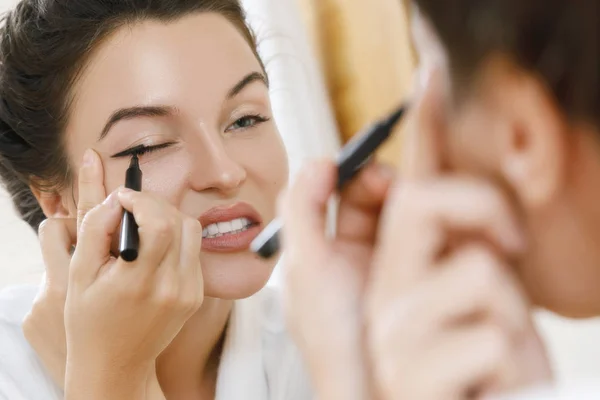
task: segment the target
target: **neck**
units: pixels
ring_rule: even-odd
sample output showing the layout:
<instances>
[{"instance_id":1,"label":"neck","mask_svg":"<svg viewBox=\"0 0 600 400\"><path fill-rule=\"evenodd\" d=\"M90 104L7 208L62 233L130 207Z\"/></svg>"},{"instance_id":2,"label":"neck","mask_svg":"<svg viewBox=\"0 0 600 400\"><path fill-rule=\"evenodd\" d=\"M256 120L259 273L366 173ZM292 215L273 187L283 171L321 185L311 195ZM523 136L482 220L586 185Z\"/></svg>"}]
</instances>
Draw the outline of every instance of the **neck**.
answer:
<instances>
[{"instance_id":1,"label":"neck","mask_svg":"<svg viewBox=\"0 0 600 400\"><path fill-rule=\"evenodd\" d=\"M167 398L199 398L200 394L208 395L205 398L214 398L214 392L216 385L217 372L227 323L232 306L232 301L209 298L205 298L203 305L198 312L191 317L173 341L161 355L157 361L157 374L162 390Z\"/></svg>"}]
</instances>

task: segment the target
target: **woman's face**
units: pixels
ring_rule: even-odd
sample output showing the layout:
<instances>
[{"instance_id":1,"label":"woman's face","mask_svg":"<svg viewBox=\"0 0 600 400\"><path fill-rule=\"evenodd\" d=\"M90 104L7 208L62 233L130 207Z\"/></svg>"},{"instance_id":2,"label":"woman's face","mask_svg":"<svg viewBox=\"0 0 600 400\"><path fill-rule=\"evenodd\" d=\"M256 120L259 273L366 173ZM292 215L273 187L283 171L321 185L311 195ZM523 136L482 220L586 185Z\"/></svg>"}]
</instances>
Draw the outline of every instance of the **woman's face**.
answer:
<instances>
[{"instance_id":1,"label":"woman's face","mask_svg":"<svg viewBox=\"0 0 600 400\"><path fill-rule=\"evenodd\" d=\"M234 26L222 16L207 13L191 15L169 23L147 21L120 29L96 49L74 91L75 98L67 131L67 146L72 165L77 169L86 149L91 148L100 154L104 169L107 194L123 184L131 156L114 156L138 145L148 146L151 150L140 156L140 166L143 173L143 191L161 195L184 214L200 220L205 229L201 259L207 296L231 299L248 297L260 289L270 277L275 261L262 261L247 250L248 242L274 217L276 197L287 181L288 173L286 154L273 119L265 76L250 46ZM249 223L259 224L238 235L230 232L246 229Z\"/></svg>"}]
</instances>

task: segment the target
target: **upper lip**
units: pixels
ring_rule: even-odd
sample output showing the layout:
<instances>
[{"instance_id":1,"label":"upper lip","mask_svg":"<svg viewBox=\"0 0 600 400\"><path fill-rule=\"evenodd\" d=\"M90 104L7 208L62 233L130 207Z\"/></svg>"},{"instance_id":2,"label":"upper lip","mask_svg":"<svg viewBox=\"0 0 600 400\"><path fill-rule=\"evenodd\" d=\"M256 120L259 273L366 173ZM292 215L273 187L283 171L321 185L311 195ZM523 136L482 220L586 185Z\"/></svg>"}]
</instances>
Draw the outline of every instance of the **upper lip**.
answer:
<instances>
[{"instance_id":1,"label":"upper lip","mask_svg":"<svg viewBox=\"0 0 600 400\"><path fill-rule=\"evenodd\" d=\"M246 218L250 220L250 222L260 224L262 221L260 214L256 210L256 209L249 204L244 202L240 202L227 206L221 206L215 207L207 211L200 216L199 221L204 228L211 224L229 221L240 218Z\"/></svg>"}]
</instances>

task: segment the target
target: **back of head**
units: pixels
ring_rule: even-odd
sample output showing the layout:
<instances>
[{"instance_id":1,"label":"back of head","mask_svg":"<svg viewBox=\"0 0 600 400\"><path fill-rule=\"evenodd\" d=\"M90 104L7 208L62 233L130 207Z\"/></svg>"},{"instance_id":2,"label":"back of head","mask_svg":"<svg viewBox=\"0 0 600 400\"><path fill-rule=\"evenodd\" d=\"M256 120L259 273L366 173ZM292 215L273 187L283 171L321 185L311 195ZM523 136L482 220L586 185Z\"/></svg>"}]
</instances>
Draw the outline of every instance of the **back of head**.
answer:
<instances>
[{"instance_id":1,"label":"back of head","mask_svg":"<svg viewBox=\"0 0 600 400\"><path fill-rule=\"evenodd\" d=\"M586 120L600 126L600 31L599 23L600 3L596 0L572 1L568 0L414 0L420 10L432 24L447 52L453 79L458 94L464 93L473 81L479 67L492 53L502 53L512 58L519 65L542 77L552 90L560 104L572 118Z\"/></svg>"},{"instance_id":2,"label":"back of head","mask_svg":"<svg viewBox=\"0 0 600 400\"><path fill-rule=\"evenodd\" d=\"M419 115L435 115L443 134L445 163L452 174L472 176L492 184L503 193L519 218L530 247L513 267L531 298L536 304L571 317L586 317L600 314L600 296L597 287L600 277L600 210L597 205L600 199L600 2L596 0L414 0L419 12L415 14L415 39L424 63L441 71L441 91L435 93L437 111L432 107Z\"/></svg>"},{"instance_id":3,"label":"back of head","mask_svg":"<svg viewBox=\"0 0 600 400\"><path fill-rule=\"evenodd\" d=\"M45 217L31 188L42 191L59 189L71 183L72 173L65 149L64 131L73 99L72 89L95 47L120 27L149 19L167 22L178 19L192 13L207 12L219 13L232 22L256 52L256 45L253 35L245 23L244 13L238 0L97 0L75 1L43 0L21 0L15 9L5 14L0 37L0 176L22 218L35 229Z\"/></svg>"}]
</instances>

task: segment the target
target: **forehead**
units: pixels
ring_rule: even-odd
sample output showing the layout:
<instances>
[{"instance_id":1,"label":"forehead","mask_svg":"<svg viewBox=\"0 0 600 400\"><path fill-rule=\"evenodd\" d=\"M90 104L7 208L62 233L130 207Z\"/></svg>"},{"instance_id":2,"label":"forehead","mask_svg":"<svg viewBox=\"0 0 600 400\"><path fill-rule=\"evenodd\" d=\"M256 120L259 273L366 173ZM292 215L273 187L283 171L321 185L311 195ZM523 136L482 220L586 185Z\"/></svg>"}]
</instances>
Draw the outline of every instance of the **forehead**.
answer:
<instances>
[{"instance_id":1,"label":"forehead","mask_svg":"<svg viewBox=\"0 0 600 400\"><path fill-rule=\"evenodd\" d=\"M199 106L220 98L249 71L260 71L260 65L251 47L233 24L220 15L200 12L169 23L150 20L122 28L113 34L95 50L74 90L74 101L71 117L72 122L84 121L88 124L97 124L116 109L136 105L156 103L173 105L179 108L195 104Z\"/></svg>"}]
</instances>

